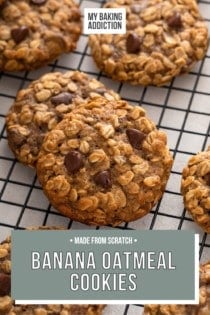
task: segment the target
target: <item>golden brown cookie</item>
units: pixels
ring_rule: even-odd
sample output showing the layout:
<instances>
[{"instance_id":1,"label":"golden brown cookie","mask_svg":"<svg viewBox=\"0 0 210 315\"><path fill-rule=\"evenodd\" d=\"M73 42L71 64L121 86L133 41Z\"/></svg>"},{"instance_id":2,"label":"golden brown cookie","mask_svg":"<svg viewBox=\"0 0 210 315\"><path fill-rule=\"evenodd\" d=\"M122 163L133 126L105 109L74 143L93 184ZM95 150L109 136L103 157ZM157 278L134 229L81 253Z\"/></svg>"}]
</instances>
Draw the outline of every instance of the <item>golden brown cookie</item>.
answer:
<instances>
[{"instance_id":1,"label":"golden brown cookie","mask_svg":"<svg viewBox=\"0 0 210 315\"><path fill-rule=\"evenodd\" d=\"M8 0L4 1L0 0L0 70L9 71L32 70L43 66L60 56L63 53L69 52L76 48L76 44L81 32L81 19L78 5L72 0L18 0L20 1Z\"/></svg>"},{"instance_id":2,"label":"golden brown cookie","mask_svg":"<svg viewBox=\"0 0 210 315\"><path fill-rule=\"evenodd\" d=\"M200 266L200 279L199 300L199 305L145 305L143 315L209 315L210 313L210 261L205 264Z\"/></svg>"},{"instance_id":3,"label":"golden brown cookie","mask_svg":"<svg viewBox=\"0 0 210 315\"><path fill-rule=\"evenodd\" d=\"M124 221L128 222L140 218L149 212L162 195L172 166L172 158L166 143L166 133L157 130L155 125L146 115L142 107L129 105L126 101L110 101L100 97L92 100L73 110L51 131L45 136L37 163L37 174L44 191L55 208L65 215L74 220L89 224L114 226Z\"/></svg>"},{"instance_id":4,"label":"golden brown cookie","mask_svg":"<svg viewBox=\"0 0 210 315\"><path fill-rule=\"evenodd\" d=\"M19 161L30 166L34 166L36 162L38 153L44 137L46 133L52 129L63 117L66 114L70 112L74 107L88 99L99 95L111 100L120 98L118 94L111 90L106 88L102 83L84 73L77 71L69 71L65 73L56 72L43 75L40 79L34 81L25 89L19 91L16 97L16 99L6 118L7 135L9 145L14 154Z\"/></svg>"},{"instance_id":5,"label":"golden brown cookie","mask_svg":"<svg viewBox=\"0 0 210 315\"><path fill-rule=\"evenodd\" d=\"M11 238L9 237L0 244L0 315L101 315L103 309L106 305L15 305L15 304L10 295L11 285ZM52 230L63 229L59 227L35 227L29 229L38 230Z\"/></svg>"},{"instance_id":6,"label":"golden brown cookie","mask_svg":"<svg viewBox=\"0 0 210 315\"><path fill-rule=\"evenodd\" d=\"M210 233L210 147L205 151L201 152L191 158L190 159L187 166L183 169L181 187L181 191L183 195L184 199L184 203L186 208L192 216L195 222L201 226L207 233Z\"/></svg>"},{"instance_id":7,"label":"golden brown cookie","mask_svg":"<svg viewBox=\"0 0 210 315\"><path fill-rule=\"evenodd\" d=\"M168 0L169 1L155 0L114 0L105 4L105 8L126 8L127 25L127 30L126 34L115 35L105 34L90 35L89 42L93 57L98 67L113 79L121 81L127 81L133 84L148 85L163 85L179 74L189 72L193 65L199 60L203 58L207 50L208 42L208 31L205 23L199 12L198 6L195 0L188 1Z\"/></svg>"}]
</instances>

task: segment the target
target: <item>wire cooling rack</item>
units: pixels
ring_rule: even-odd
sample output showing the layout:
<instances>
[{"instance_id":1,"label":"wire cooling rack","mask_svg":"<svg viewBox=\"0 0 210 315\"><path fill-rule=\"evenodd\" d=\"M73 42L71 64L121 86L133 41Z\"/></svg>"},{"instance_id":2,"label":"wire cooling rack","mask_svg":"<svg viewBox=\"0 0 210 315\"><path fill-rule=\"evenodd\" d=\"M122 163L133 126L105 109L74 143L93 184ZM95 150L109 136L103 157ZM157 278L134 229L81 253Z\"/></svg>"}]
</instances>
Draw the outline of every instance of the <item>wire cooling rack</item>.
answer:
<instances>
[{"instance_id":1,"label":"wire cooling rack","mask_svg":"<svg viewBox=\"0 0 210 315\"><path fill-rule=\"evenodd\" d=\"M0 199L0 242L8 235L12 229L23 229L28 226L35 225L62 225L67 228L78 229L85 229L94 228L70 220L58 213L49 203L43 193L36 176L35 171L22 165L14 159L13 155L8 147L5 129L5 116L14 100L18 90L26 86L33 80L38 78L45 73L55 71L65 72L66 70L77 69L85 72L101 81L109 87L120 93L121 97L133 104L143 106L146 110L149 117L153 119L159 128L167 133L169 146L174 158L174 165L164 194L161 200L148 215L139 220L117 227L121 229L139 229L143 230L154 229L189 229L200 235L200 258L202 262L210 258L210 237L199 228L184 209L182 197L180 193L181 172L190 157L200 151L205 150L210 142L210 48L205 59L198 63L189 74L176 78L166 86L160 87L147 87L147 88L114 82L97 69L92 59L87 43L87 35L82 35L74 52L63 56L52 64L36 71L21 73L0 73ZM142 314L142 305L109 305L105 311L105 315L133 315ZM199 2L200 9L210 29L210 0ZM80 0L81 9L91 7L100 7L103 2L91 0ZM102 227L99 229L106 229L111 227Z\"/></svg>"}]
</instances>

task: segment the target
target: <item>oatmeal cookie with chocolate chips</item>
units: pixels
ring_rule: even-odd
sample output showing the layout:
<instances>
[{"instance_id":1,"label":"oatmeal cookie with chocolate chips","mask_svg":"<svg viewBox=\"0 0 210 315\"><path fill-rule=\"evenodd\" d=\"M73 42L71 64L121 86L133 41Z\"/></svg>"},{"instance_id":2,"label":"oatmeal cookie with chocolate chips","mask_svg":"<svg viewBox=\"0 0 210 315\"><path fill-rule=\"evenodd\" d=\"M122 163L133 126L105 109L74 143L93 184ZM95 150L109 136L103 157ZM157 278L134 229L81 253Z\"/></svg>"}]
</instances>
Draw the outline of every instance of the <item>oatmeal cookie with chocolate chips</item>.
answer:
<instances>
[{"instance_id":1,"label":"oatmeal cookie with chocolate chips","mask_svg":"<svg viewBox=\"0 0 210 315\"><path fill-rule=\"evenodd\" d=\"M110 100L117 100L120 98L118 94L113 91L108 89L100 82L95 79L90 77L84 73L77 71L69 71L65 73L60 73L58 72L46 74L39 79L33 82L25 89L19 91L16 97L16 99L6 118L6 126L9 146L19 161L30 166L34 166L36 162L38 153L44 137L46 133L52 129L63 117L63 116L71 111L74 107L88 99L100 95Z\"/></svg>"},{"instance_id":2,"label":"oatmeal cookie with chocolate chips","mask_svg":"<svg viewBox=\"0 0 210 315\"><path fill-rule=\"evenodd\" d=\"M100 97L92 100L73 110L51 131L45 137L37 162L37 169L38 177L46 194L54 207L70 218L87 224L116 226L123 221L127 222L138 219L147 214L161 197L168 179L172 163L172 158L167 147L165 133L157 130L154 123L146 116L143 108L129 105L126 101L110 101Z\"/></svg>"},{"instance_id":3,"label":"oatmeal cookie with chocolate chips","mask_svg":"<svg viewBox=\"0 0 210 315\"><path fill-rule=\"evenodd\" d=\"M181 187L181 191L183 195L184 199L184 203L186 208L192 216L195 222L199 225L208 233L210 233L210 145L207 150L199 153L191 158L190 159L187 166L183 169Z\"/></svg>"},{"instance_id":4,"label":"oatmeal cookie with chocolate chips","mask_svg":"<svg viewBox=\"0 0 210 315\"><path fill-rule=\"evenodd\" d=\"M14 301L11 297L11 238L9 237L0 244L0 315L101 315L105 305L49 305L15 305ZM28 228L31 230L59 230L64 228L58 227L38 227Z\"/></svg>"},{"instance_id":5,"label":"oatmeal cookie with chocolate chips","mask_svg":"<svg viewBox=\"0 0 210 315\"><path fill-rule=\"evenodd\" d=\"M43 66L57 58L63 53L69 52L75 49L79 37L81 32L81 19L78 5L72 0L21 0L17 1L11 0L0 0L0 70L9 71L13 71L32 70Z\"/></svg>"},{"instance_id":6,"label":"oatmeal cookie with chocolate chips","mask_svg":"<svg viewBox=\"0 0 210 315\"><path fill-rule=\"evenodd\" d=\"M90 35L89 40L89 44L91 48L93 57L98 67L113 79L121 81L127 81L133 84L161 86L166 83L176 76L180 74L189 72L193 65L199 60L203 58L207 50L208 42L208 31L205 23L199 12L197 3L193 0L189 1L185 0L180 1L174 0L169 0L165 1L159 0L117 0L110 1L104 6L107 8L119 8L123 7L126 9L127 23L127 30L126 34L114 35L105 34L95 35Z\"/></svg>"},{"instance_id":7,"label":"oatmeal cookie with chocolate chips","mask_svg":"<svg viewBox=\"0 0 210 315\"><path fill-rule=\"evenodd\" d=\"M201 265L200 266L200 280L199 287L200 285L199 292L199 305L145 305L143 315L209 315L210 313L210 261L205 264Z\"/></svg>"}]
</instances>

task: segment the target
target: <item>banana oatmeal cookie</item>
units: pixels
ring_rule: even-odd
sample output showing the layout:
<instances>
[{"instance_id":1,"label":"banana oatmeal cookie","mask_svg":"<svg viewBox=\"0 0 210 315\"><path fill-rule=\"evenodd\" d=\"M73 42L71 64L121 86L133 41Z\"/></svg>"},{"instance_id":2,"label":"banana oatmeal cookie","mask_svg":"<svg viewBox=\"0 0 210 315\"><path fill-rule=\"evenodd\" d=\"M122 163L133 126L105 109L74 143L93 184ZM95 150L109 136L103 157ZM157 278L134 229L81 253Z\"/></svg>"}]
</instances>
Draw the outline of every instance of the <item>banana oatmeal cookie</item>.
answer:
<instances>
[{"instance_id":1,"label":"banana oatmeal cookie","mask_svg":"<svg viewBox=\"0 0 210 315\"><path fill-rule=\"evenodd\" d=\"M143 315L209 315L210 313L210 261L200 266L200 278L199 301L199 305L145 305Z\"/></svg>"},{"instance_id":2,"label":"banana oatmeal cookie","mask_svg":"<svg viewBox=\"0 0 210 315\"><path fill-rule=\"evenodd\" d=\"M187 166L183 169L181 187L181 191L183 195L184 199L184 203L186 208L191 214L195 222L199 225L208 233L210 233L210 145L207 150L199 153L196 155L190 158Z\"/></svg>"},{"instance_id":3,"label":"banana oatmeal cookie","mask_svg":"<svg viewBox=\"0 0 210 315\"><path fill-rule=\"evenodd\" d=\"M84 73L77 71L69 71L65 73L56 72L43 75L39 80L34 81L25 89L19 91L15 101L6 118L7 133L9 146L19 161L30 166L34 166L36 162L38 153L44 137L46 133L52 129L63 117L65 114L70 112L73 108L87 99L100 95L110 100L119 99L119 95L111 90L107 89L103 84L95 79L90 77Z\"/></svg>"},{"instance_id":4,"label":"banana oatmeal cookie","mask_svg":"<svg viewBox=\"0 0 210 315\"><path fill-rule=\"evenodd\" d=\"M43 305L15 305L15 304L10 295L11 287L11 238L9 237L0 244L0 315L101 315L103 309L106 305ZM31 230L51 230L64 229L60 227L35 227L33 228L28 228Z\"/></svg>"},{"instance_id":5,"label":"banana oatmeal cookie","mask_svg":"<svg viewBox=\"0 0 210 315\"><path fill-rule=\"evenodd\" d=\"M176 76L180 74L189 72L193 65L199 60L203 58L207 50L208 42L208 31L205 23L199 12L198 6L195 0L146 0L117 0L106 3L105 8L118 8L122 7L126 8L127 24L127 30L126 34L114 35L104 34L90 35L89 40L89 44L91 48L93 57L98 67L113 79L121 81L127 81L133 84L148 85L154 85L158 86L166 83Z\"/></svg>"},{"instance_id":6,"label":"banana oatmeal cookie","mask_svg":"<svg viewBox=\"0 0 210 315\"><path fill-rule=\"evenodd\" d=\"M70 218L87 224L116 226L123 221L127 222L138 219L147 214L161 197L168 179L172 163L172 158L166 144L166 133L157 130L155 124L146 116L143 108L129 105L126 101L109 101L104 98L98 97L75 109L69 114L51 131L45 137L37 163L37 169L38 177L46 194L54 207Z\"/></svg>"},{"instance_id":7,"label":"banana oatmeal cookie","mask_svg":"<svg viewBox=\"0 0 210 315\"><path fill-rule=\"evenodd\" d=\"M75 49L77 41L81 33L81 18L78 5L72 0L6 0L4 1L0 0L0 70L9 71L32 70L43 66L55 59L60 55L71 51Z\"/></svg>"}]
</instances>

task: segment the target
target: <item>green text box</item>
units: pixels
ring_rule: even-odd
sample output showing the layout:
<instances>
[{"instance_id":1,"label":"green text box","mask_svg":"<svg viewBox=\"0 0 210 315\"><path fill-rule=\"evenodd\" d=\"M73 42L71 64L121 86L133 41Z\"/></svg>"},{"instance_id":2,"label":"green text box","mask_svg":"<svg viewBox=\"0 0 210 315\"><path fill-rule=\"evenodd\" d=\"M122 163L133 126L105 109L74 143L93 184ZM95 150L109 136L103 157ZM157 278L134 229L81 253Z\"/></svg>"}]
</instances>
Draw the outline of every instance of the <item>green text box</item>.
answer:
<instances>
[{"instance_id":1,"label":"green text box","mask_svg":"<svg viewBox=\"0 0 210 315\"><path fill-rule=\"evenodd\" d=\"M16 300L47 300L100 301L158 301L190 301L195 300L196 291L195 280L195 266L196 262L195 247L195 235L190 231L144 231L111 229L107 230L27 231L12 231L12 297Z\"/></svg>"}]
</instances>

